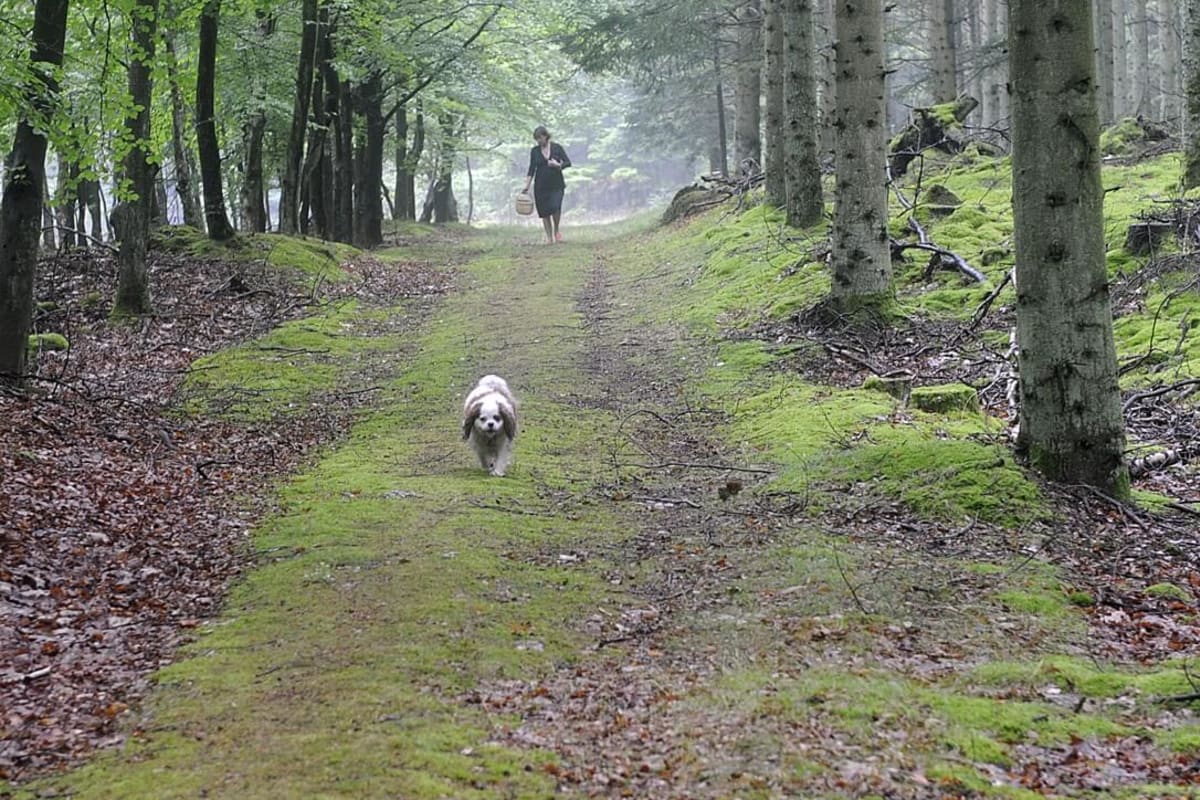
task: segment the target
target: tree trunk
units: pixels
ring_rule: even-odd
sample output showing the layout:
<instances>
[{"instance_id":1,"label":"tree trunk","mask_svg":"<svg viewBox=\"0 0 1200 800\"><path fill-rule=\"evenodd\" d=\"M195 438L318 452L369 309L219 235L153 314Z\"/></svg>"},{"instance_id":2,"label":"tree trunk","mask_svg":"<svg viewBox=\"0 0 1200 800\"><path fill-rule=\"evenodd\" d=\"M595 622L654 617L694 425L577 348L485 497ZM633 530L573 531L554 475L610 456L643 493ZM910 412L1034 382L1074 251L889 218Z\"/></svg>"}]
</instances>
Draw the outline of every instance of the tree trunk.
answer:
<instances>
[{"instance_id":1,"label":"tree trunk","mask_svg":"<svg viewBox=\"0 0 1200 800\"><path fill-rule=\"evenodd\" d=\"M802 229L820 222L824 211L817 135L819 120L812 112L817 105L815 82L815 62L812 0L781 0L785 43L785 116L786 144L784 152L786 209L788 224Z\"/></svg>"},{"instance_id":2,"label":"tree trunk","mask_svg":"<svg viewBox=\"0 0 1200 800\"><path fill-rule=\"evenodd\" d=\"M1162 71L1161 90L1161 105L1157 118L1172 125L1173 130L1179 130L1176 121L1179 115L1179 98L1181 91L1180 69L1181 63L1180 33L1182 29L1180 21L1180 5L1173 0L1158 0L1159 31L1161 42Z\"/></svg>"},{"instance_id":3,"label":"tree trunk","mask_svg":"<svg viewBox=\"0 0 1200 800\"><path fill-rule=\"evenodd\" d=\"M984 104L983 114L984 126L998 126L1007 116L1007 108L1006 71L999 56L995 55L1003 50L1006 34L1004 23L1004 15L1000 9L1000 0L985 0L984 15L984 22L988 52L988 61L984 91L982 99Z\"/></svg>"},{"instance_id":4,"label":"tree trunk","mask_svg":"<svg viewBox=\"0 0 1200 800\"><path fill-rule=\"evenodd\" d=\"M838 306L849 312L888 301L893 294L887 219L884 86L885 77L882 0L864 0L855 3L839 2L836 7L836 131L836 184L833 241L833 297Z\"/></svg>"},{"instance_id":5,"label":"tree trunk","mask_svg":"<svg viewBox=\"0 0 1200 800\"><path fill-rule=\"evenodd\" d=\"M1013 186L1020 388L1021 397L1019 443L1035 467L1052 480L1096 486L1118 498L1129 496L1128 476L1123 463L1124 435L1105 255L1103 207L1090 0L1010 0L1010 83L1013 93Z\"/></svg>"},{"instance_id":6,"label":"tree trunk","mask_svg":"<svg viewBox=\"0 0 1200 800\"><path fill-rule=\"evenodd\" d=\"M246 231L256 233L266 232L269 227L268 213L265 199L266 189L264 181L263 154L263 140L267 124L267 94L262 69L254 69L249 77L250 86L250 109L243 126L243 181L241 189L241 205ZM259 19L254 41L256 55L267 52L277 19L271 14L260 10L256 12Z\"/></svg>"},{"instance_id":7,"label":"tree trunk","mask_svg":"<svg viewBox=\"0 0 1200 800\"><path fill-rule=\"evenodd\" d=\"M293 234L298 230L299 192L304 145L313 83L314 55L316 50L318 7L318 0L302 0L302 22L303 26L291 125L285 159L285 166L281 189L280 212L280 232L286 234Z\"/></svg>"},{"instance_id":8,"label":"tree trunk","mask_svg":"<svg viewBox=\"0 0 1200 800\"><path fill-rule=\"evenodd\" d=\"M954 33L955 19L953 0L928 0L928 38L931 57L931 91L934 104L952 102L957 95L956 70L956 46Z\"/></svg>"},{"instance_id":9,"label":"tree trunk","mask_svg":"<svg viewBox=\"0 0 1200 800\"><path fill-rule=\"evenodd\" d=\"M369 76L357 91L364 122L361 133L361 161L355 195L355 210L358 216L358 234L356 244L363 248L371 248L382 244L382 203L381 188L383 180L384 153L386 132L383 110L384 97L381 74L377 72Z\"/></svg>"},{"instance_id":10,"label":"tree trunk","mask_svg":"<svg viewBox=\"0 0 1200 800\"><path fill-rule=\"evenodd\" d=\"M1152 93L1150 83L1150 60L1148 6L1146 0L1131 0L1132 6L1131 32L1132 36L1132 56L1131 109L1133 114L1145 118L1152 114Z\"/></svg>"},{"instance_id":11,"label":"tree trunk","mask_svg":"<svg viewBox=\"0 0 1200 800\"><path fill-rule=\"evenodd\" d=\"M819 160L832 160L835 149L836 87L835 27L834 0L817 0L816 46L819 53L817 66L818 74L817 86L819 97L820 112L819 141Z\"/></svg>"},{"instance_id":12,"label":"tree trunk","mask_svg":"<svg viewBox=\"0 0 1200 800\"><path fill-rule=\"evenodd\" d=\"M763 71L765 78L765 116L764 149L765 198L767 203L779 207L786 206L786 173L784 113L784 31L781 10L781 0L763 0Z\"/></svg>"},{"instance_id":13,"label":"tree trunk","mask_svg":"<svg viewBox=\"0 0 1200 800\"><path fill-rule=\"evenodd\" d=\"M408 172L408 117L406 105L401 104L395 115L395 154L396 173L394 189L393 220L400 220L409 219L409 210L406 203L407 199L406 189Z\"/></svg>"},{"instance_id":14,"label":"tree trunk","mask_svg":"<svg viewBox=\"0 0 1200 800\"><path fill-rule=\"evenodd\" d=\"M53 206L50 198L48 181L43 181L42 216L41 232L42 236L42 248L48 252L53 252L57 246L55 232L56 227Z\"/></svg>"},{"instance_id":15,"label":"tree trunk","mask_svg":"<svg viewBox=\"0 0 1200 800\"><path fill-rule=\"evenodd\" d=\"M1097 59L1098 111L1102 125L1110 125L1115 121L1114 90L1114 36L1112 8L1112 0L1093 0L1095 12L1094 28L1097 36L1097 45L1096 49Z\"/></svg>"},{"instance_id":16,"label":"tree trunk","mask_svg":"<svg viewBox=\"0 0 1200 800\"><path fill-rule=\"evenodd\" d=\"M200 19L196 99L196 131L204 196L205 216L209 237L216 241L226 241L235 235L227 216L221 170L221 158L215 123L215 62L221 0L206 0Z\"/></svg>"},{"instance_id":17,"label":"tree trunk","mask_svg":"<svg viewBox=\"0 0 1200 800\"><path fill-rule=\"evenodd\" d=\"M756 173L761 170L762 158L760 139L761 70L762 60L760 40L761 26L761 13L759 9L759 0L750 0L739 15L738 35L735 138L735 156L739 173Z\"/></svg>"},{"instance_id":18,"label":"tree trunk","mask_svg":"<svg viewBox=\"0 0 1200 800\"><path fill-rule=\"evenodd\" d=\"M56 189L56 201L55 205L56 223L61 230L61 242L64 249L76 247L76 212L78 193L78 182L79 168L77 163L69 160L61 151L58 156L58 183Z\"/></svg>"},{"instance_id":19,"label":"tree trunk","mask_svg":"<svg viewBox=\"0 0 1200 800\"><path fill-rule=\"evenodd\" d=\"M51 117L59 86L51 68L62 65L68 12L68 0L37 0L33 20L30 82L24 89L25 113L17 124L12 148L5 163L3 195L0 199L0 384L18 388L23 385L28 341L34 306L34 286L45 175L46 137L36 120Z\"/></svg>"},{"instance_id":20,"label":"tree trunk","mask_svg":"<svg viewBox=\"0 0 1200 800\"><path fill-rule=\"evenodd\" d=\"M1200 0L1185 0L1185 11L1183 48L1185 113L1184 118L1184 166L1182 184L1184 190L1200 186Z\"/></svg>"},{"instance_id":21,"label":"tree trunk","mask_svg":"<svg viewBox=\"0 0 1200 800\"><path fill-rule=\"evenodd\" d=\"M433 213L432 220L435 225L458 221L457 209L453 194L453 170L457 155L458 144L455 131L456 125L454 118L447 114L438 117L441 147L438 159L439 166L433 192Z\"/></svg>"},{"instance_id":22,"label":"tree trunk","mask_svg":"<svg viewBox=\"0 0 1200 800\"><path fill-rule=\"evenodd\" d=\"M329 4L322 1L318 14L312 104L313 122L302 177L304 186L303 195L307 200L308 208L302 210L299 221L302 233L308 234L310 218L318 235L325 240L333 237L332 204L331 196L333 187L331 152L334 146L330 128L336 124L337 114L336 75L332 75L333 42L331 37L334 27L329 18Z\"/></svg>"},{"instance_id":23,"label":"tree trunk","mask_svg":"<svg viewBox=\"0 0 1200 800\"><path fill-rule=\"evenodd\" d=\"M172 143L175 190L180 202L184 224L204 231L204 220L199 195L196 188L196 167L194 158L187 140L187 114L178 75L178 65L173 34L169 32L163 37L168 56L167 65L172 113Z\"/></svg>"},{"instance_id":24,"label":"tree trunk","mask_svg":"<svg viewBox=\"0 0 1200 800\"><path fill-rule=\"evenodd\" d=\"M146 256L154 198L155 167L152 162L151 122L152 92L151 68L154 60L158 12L157 0L137 0L131 20L133 51L129 54L128 77L130 97L136 109L125 121L130 146L123 163L123 182L130 195L123 197L113 212L114 229L119 241L118 262L118 279L112 314L117 317L143 315L151 312L149 277Z\"/></svg>"},{"instance_id":25,"label":"tree trunk","mask_svg":"<svg viewBox=\"0 0 1200 800\"><path fill-rule=\"evenodd\" d=\"M1130 75L1129 70L1129 49L1127 45L1128 23L1128 0L1112 0L1113 42L1114 118L1119 119L1129 114L1130 105L1129 100Z\"/></svg>"},{"instance_id":26,"label":"tree trunk","mask_svg":"<svg viewBox=\"0 0 1200 800\"><path fill-rule=\"evenodd\" d=\"M335 123L335 146L333 152L333 203L332 213L334 237L339 242L352 243L354 232L354 187L355 161L353 144L354 116L354 99L350 83L337 76L338 112Z\"/></svg>"},{"instance_id":27,"label":"tree trunk","mask_svg":"<svg viewBox=\"0 0 1200 800\"><path fill-rule=\"evenodd\" d=\"M406 197L406 204L411 212L410 219L416 220L415 184L419 164L424 152L425 140L425 127L422 105L418 105L414 128L413 140L409 156L409 167L407 176Z\"/></svg>"},{"instance_id":28,"label":"tree trunk","mask_svg":"<svg viewBox=\"0 0 1200 800\"><path fill-rule=\"evenodd\" d=\"M720 41L719 35L713 35L713 70L714 90L716 105L716 145L711 151L714 155L710 160L710 166L713 172L722 176L728 176L728 134L727 130L725 94L721 66Z\"/></svg>"}]
</instances>

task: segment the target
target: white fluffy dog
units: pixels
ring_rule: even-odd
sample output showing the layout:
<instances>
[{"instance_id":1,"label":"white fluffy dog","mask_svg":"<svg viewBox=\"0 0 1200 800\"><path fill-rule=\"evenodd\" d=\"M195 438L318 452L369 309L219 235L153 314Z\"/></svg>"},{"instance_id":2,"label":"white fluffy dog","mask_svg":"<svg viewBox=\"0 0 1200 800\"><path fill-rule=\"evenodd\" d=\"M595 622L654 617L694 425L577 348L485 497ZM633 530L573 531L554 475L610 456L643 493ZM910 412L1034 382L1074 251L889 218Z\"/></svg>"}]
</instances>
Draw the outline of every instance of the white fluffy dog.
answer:
<instances>
[{"instance_id":1,"label":"white fluffy dog","mask_svg":"<svg viewBox=\"0 0 1200 800\"><path fill-rule=\"evenodd\" d=\"M510 462L512 444L517 434L517 407L516 402L505 380L497 375L487 375L481 378L466 398L463 411L463 438L468 442L479 458L481 466L494 476L503 476Z\"/></svg>"}]
</instances>

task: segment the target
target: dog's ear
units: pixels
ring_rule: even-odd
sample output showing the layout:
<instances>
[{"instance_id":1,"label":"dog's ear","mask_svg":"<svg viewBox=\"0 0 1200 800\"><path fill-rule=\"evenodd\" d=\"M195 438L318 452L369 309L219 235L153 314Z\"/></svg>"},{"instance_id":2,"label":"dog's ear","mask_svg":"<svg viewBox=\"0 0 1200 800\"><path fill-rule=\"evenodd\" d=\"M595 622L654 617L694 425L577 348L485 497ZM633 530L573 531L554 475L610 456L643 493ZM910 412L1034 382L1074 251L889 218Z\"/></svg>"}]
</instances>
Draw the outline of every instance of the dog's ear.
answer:
<instances>
[{"instance_id":1,"label":"dog's ear","mask_svg":"<svg viewBox=\"0 0 1200 800\"><path fill-rule=\"evenodd\" d=\"M503 422L503 427L506 435L509 440L515 439L517 432L517 419L515 411L512 406L503 403L500 407L500 411Z\"/></svg>"},{"instance_id":2,"label":"dog's ear","mask_svg":"<svg viewBox=\"0 0 1200 800\"><path fill-rule=\"evenodd\" d=\"M469 439L472 430L480 412L481 403L477 401L467 407L464 413L463 424L463 440Z\"/></svg>"}]
</instances>

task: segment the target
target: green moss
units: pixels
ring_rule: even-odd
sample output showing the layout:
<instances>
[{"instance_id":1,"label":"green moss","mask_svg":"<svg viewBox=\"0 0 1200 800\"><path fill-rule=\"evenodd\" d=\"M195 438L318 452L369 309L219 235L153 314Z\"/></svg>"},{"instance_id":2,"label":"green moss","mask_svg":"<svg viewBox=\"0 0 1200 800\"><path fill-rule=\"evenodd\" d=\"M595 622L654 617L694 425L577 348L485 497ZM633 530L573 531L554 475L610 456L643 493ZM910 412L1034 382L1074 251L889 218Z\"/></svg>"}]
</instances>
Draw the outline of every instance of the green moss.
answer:
<instances>
[{"instance_id":1,"label":"green moss","mask_svg":"<svg viewBox=\"0 0 1200 800\"><path fill-rule=\"evenodd\" d=\"M66 337L61 334L55 333L35 333L28 336L28 348L31 353L35 353L41 351L61 351L69 348L69 342Z\"/></svg>"},{"instance_id":2,"label":"green moss","mask_svg":"<svg viewBox=\"0 0 1200 800\"><path fill-rule=\"evenodd\" d=\"M1117 156L1130 155L1134 152L1136 145L1144 140L1145 136L1144 132L1135 118L1127 117L1106 128L1101 133L1099 143L1101 153L1106 156Z\"/></svg>"},{"instance_id":3,"label":"green moss","mask_svg":"<svg viewBox=\"0 0 1200 800\"><path fill-rule=\"evenodd\" d=\"M227 261L262 261L284 270L294 270L310 278L330 282L342 281L348 277L341 267L361 251L348 245L318 240L274 234L241 234L226 242L215 242L199 231L187 225L161 226L152 234L151 245L157 248L201 258L220 258Z\"/></svg>"},{"instance_id":4,"label":"green moss","mask_svg":"<svg viewBox=\"0 0 1200 800\"><path fill-rule=\"evenodd\" d=\"M1164 599L1181 601L1182 602L1191 602L1193 599L1191 593L1181 587L1171 583L1157 583L1147 587L1144 591L1148 596Z\"/></svg>"},{"instance_id":5,"label":"green moss","mask_svg":"<svg viewBox=\"0 0 1200 800\"><path fill-rule=\"evenodd\" d=\"M980 406L977 392L974 387L960 384L914 387L908 400L914 408L931 413L943 413L957 411L980 412Z\"/></svg>"}]
</instances>

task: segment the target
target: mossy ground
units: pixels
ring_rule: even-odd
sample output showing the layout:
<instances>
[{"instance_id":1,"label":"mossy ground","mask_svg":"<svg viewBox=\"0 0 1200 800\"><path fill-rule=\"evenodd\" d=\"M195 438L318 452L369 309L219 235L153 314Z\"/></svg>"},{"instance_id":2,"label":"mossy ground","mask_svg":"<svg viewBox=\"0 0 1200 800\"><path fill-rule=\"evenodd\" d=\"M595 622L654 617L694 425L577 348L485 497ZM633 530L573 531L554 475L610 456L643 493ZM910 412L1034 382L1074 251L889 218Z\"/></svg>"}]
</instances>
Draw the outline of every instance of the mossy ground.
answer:
<instances>
[{"instance_id":1,"label":"mossy ground","mask_svg":"<svg viewBox=\"0 0 1200 800\"><path fill-rule=\"evenodd\" d=\"M788 351L737 333L810 306L829 289L817 249L822 231L787 231L776 212L759 206L739 216L713 212L684 226L650 232L642 220L619 229L572 230L568 246L542 247L528 230L438 236L421 227L401 232L403 257L473 253L460 284L410 341L379 337L374 313L346 304L213 360L205 393L270 384L274 404L303 406L320 389L353 381L358 357L395 348L394 373L347 439L279 491L278 510L252 540L258 563L175 663L159 673L152 703L125 722L131 743L76 772L20 790L19 798L57 791L79 798L267 797L541 798L563 793L560 766L578 755L556 745L552 725L472 701L477 691L609 673L627 657L628 680L670 681L668 665L703 660L703 681L665 686L652 722L658 735L692 731L673 753L675 797L920 796L922 784L949 796L1042 797L1000 777L1035 749L1138 738L1148 751L1192 757L1200 750L1200 731L1187 717L1162 717L1155 698L1188 691L1187 660L1130 668L1085 656L1087 601L1039 552L1039 530L1054 512L1036 483L1009 455L998 424L976 411L920 412L878 392L818 385L777 366ZM523 430L508 477L485 477L460 441L457 403L485 371L505 375L520 396ZM664 624L601 651L587 620L659 603ZM910 306L931 314L969 315L981 290L949 279L937 287L908 287ZM969 209L1009 195L998 170L979 164L945 179ZM940 227L949 248L1004 248L1003 212L994 231L957 239ZM1106 797L1181 797L1190 790L1130 780ZM734 474L747 477L742 493L719 499L712 486ZM905 520L941 533L942 543L905 539ZM961 542L977 526L998 545L973 552ZM510 734L540 723L541 747ZM597 712L595 731L608 734L620 718ZM1012 265L1002 258L987 268L995 281ZM275 347L311 351L299 364Z\"/></svg>"}]
</instances>

